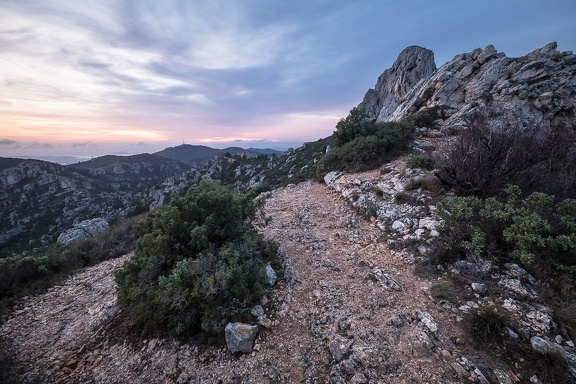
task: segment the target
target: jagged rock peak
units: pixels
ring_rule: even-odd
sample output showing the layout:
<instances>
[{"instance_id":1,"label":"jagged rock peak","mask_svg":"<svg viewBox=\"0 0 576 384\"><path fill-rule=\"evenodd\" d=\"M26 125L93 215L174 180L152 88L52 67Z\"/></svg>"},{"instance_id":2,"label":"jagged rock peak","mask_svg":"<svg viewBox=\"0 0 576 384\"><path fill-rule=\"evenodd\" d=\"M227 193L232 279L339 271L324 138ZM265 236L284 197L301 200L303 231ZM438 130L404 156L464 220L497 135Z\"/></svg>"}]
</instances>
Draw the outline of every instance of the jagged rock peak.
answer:
<instances>
[{"instance_id":1,"label":"jagged rock peak","mask_svg":"<svg viewBox=\"0 0 576 384\"><path fill-rule=\"evenodd\" d=\"M378 80L376 88L368 91L362 103L371 117L376 117L378 121L391 121L398 120L428 108L437 107L443 111L444 126L466 126L468 119L480 109L490 109L506 115L507 120L519 122L525 125L576 125L576 56L571 51L559 52L556 43L552 42L521 57L509 58L503 53L498 53L492 44L483 49L476 49L469 53L459 54L434 71L422 72L419 82L412 75L411 66L394 66L384 72ZM397 61L401 62L406 53L402 52Z\"/></svg>"},{"instance_id":2,"label":"jagged rock peak","mask_svg":"<svg viewBox=\"0 0 576 384\"><path fill-rule=\"evenodd\" d=\"M434 54L431 50L418 46L409 46L401 52L391 68L384 71L379 77L374 89L370 89L366 94L361 104L366 110L371 118L379 118L381 115L386 116L393 112L399 104L403 102L408 92L423 79L427 78L433 73L436 68L434 58Z\"/></svg>"}]
</instances>

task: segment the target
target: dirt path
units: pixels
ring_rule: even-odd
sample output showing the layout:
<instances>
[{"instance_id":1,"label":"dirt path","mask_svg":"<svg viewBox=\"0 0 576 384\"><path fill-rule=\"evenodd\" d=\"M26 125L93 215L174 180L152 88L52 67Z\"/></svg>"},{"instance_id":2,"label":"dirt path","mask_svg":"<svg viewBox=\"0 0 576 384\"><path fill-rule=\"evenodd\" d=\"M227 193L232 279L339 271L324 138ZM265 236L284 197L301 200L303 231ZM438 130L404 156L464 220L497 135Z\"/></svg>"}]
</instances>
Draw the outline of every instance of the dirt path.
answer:
<instances>
[{"instance_id":1,"label":"dirt path","mask_svg":"<svg viewBox=\"0 0 576 384\"><path fill-rule=\"evenodd\" d=\"M453 322L454 314L436 306L425 289L431 283L414 277L411 267L400 256L390 252L381 237L382 232L368 220L353 211L342 198L322 184L304 183L275 191L266 203L266 213L272 220L261 232L282 244L287 264L287 277L280 282L276 295L265 308L274 325L260 332L254 352L246 356L232 356L224 346L207 348L165 340L139 338L128 341L118 336L117 318L122 314L115 305L112 271L120 266L127 257L106 262L82 272L46 294L24 300L12 318L1 327L0 335L17 364L17 370L23 382L86 383L327 383L417 383L460 382L457 360L456 333L436 325Z\"/></svg>"}]
</instances>

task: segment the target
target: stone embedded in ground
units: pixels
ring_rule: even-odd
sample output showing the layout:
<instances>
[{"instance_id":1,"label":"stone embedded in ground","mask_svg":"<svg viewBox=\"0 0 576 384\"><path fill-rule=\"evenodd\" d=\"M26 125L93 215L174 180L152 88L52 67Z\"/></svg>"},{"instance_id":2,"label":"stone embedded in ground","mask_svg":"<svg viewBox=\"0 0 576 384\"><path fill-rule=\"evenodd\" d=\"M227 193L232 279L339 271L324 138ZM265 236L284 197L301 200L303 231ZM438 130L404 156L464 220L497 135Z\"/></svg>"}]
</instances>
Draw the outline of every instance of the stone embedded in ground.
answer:
<instances>
[{"instance_id":1,"label":"stone embedded in ground","mask_svg":"<svg viewBox=\"0 0 576 384\"><path fill-rule=\"evenodd\" d=\"M548 354L552 353L553 354L557 353L564 357L568 361L572 360L569 358L571 357L563 347L553 342L548 341L538 336L533 336L530 340L531 347L537 352L544 354Z\"/></svg>"},{"instance_id":2,"label":"stone embedded in ground","mask_svg":"<svg viewBox=\"0 0 576 384\"><path fill-rule=\"evenodd\" d=\"M520 280L516 279L501 279L498 283L499 285L503 287L524 297L528 297L530 298L534 296L526 289L526 288L521 282Z\"/></svg>"},{"instance_id":3,"label":"stone embedded in ground","mask_svg":"<svg viewBox=\"0 0 576 384\"><path fill-rule=\"evenodd\" d=\"M417 311L416 314L416 318L422 322L432 333L436 333L438 330L438 325L430 314L424 311Z\"/></svg>"},{"instance_id":4,"label":"stone embedded in ground","mask_svg":"<svg viewBox=\"0 0 576 384\"><path fill-rule=\"evenodd\" d=\"M264 315L264 310L262 306L260 305L256 305L252 308L251 313L252 315L256 317L259 317Z\"/></svg>"},{"instance_id":5,"label":"stone embedded in ground","mask_svg":"<svg viewBox=\"0 0 576 384\"><path fill-rule=\"evenodd\" d=\"M488 288L485 284L481 283L472 283L471 286L472 290L477 293L483 296L485 296L488 292Z\"/></svg>"},{"instance_id":6,"label":"stone embedded in ground","mask_svg":"<svg viewBox=\"0 0 576 384\"><path fill-rule=\"evenodd\" d=\"M228 323L225 328L225 338L227 345L229 351L233 353L239 352L246 353L251 353L254 346L254 341L258 332L258 326L242 323Z\"/></svg>"},{"instance_id":7,"label":"stone embedded in ground","mask_svg":"<svg viewBox=\"0 0 576 384\"><path fill-rule=\"evenodd\" d=\"M270 286L274 286L276 283L277 279L277 275L273 268L272 268L270 264L269 263L266 267L266 280L268 285Z\"/></svg>"},{"instance_id":8,"label":"stone embedded in ground","mask_svg":"<svg viewBox=\"0 0 576 384\"><path fill-rule=\"evenodd\" d=\"M327 173L324 177L324 182L327 184L329 184L335 180L341 175L342 175L342 172L338 172L335 171Z\"/></svg>"}]
</instances>

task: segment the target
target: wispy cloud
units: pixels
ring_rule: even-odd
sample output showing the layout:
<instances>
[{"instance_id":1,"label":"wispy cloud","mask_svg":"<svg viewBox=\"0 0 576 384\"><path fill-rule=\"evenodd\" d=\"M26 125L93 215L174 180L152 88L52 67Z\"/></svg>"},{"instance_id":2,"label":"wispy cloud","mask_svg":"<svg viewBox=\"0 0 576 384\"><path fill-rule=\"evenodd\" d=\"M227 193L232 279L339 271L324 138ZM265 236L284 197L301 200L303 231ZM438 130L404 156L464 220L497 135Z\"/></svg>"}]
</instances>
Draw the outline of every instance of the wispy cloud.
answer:
<instances>
[{"instance_id":1,"label":"wispy cloud","mask_svg":"<svg viewBox=\"0 0 576 384\"><path fill-rule=\"evenodd\" d=\"M37 0L3 0L0 12L0 137L18 142L57 141L76 151L89 147L70 147L74 143L95 142L123 142L133 150L135 142L174 145L182 140L219 138L245 140L309 141L331 133L337 121L362 99L363 94L406 45L419 44L438 51L436 57L447 59L458 53L491 44L506 52L508 47L522 54L555 39L562 49L574 49L576 42L575 8L570 0L560 0L552 7L535 0L487 1L461 8L456 0L432 4L427 1L399 2L330 0L277 2L265 0L158 1L154 0L89 0L83 1ZM482 20L493 19L494 32L487 32Z\"/></svg>"}]
</instances>

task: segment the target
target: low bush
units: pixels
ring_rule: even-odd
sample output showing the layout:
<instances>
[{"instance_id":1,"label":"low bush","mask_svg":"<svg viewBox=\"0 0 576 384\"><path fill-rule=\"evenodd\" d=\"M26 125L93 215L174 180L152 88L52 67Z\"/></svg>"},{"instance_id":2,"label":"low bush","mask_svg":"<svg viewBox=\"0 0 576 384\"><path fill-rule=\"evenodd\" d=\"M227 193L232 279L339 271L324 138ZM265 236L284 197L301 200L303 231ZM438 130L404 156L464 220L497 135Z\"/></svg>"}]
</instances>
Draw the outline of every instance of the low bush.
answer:
<instances>
[{"instance_id":1,"label":"low bush","mask_svg":"<svg viewBox=\"0 0 576 384\"><path fill-rule=\"evenodd\" d=\"M344 171L355 172L373 169L381 165L385 162L393 159L405 151L414 136L414 126L406 123L391 122L389 123L375 123L376 130L370 134L365 136L354 136L350 134L349 136L354 138L347 142L343 142L341 137L340 144L323 156L318 163L316 170L318 179L322 179L327 172L334 171Z\"/></svg>"},{"instance_id":2,"label":"low bush","mask_svg":"<svg viewBox=\"0 0 576 384\"><path fill-rule=\"evenodd\" d=\"M556 203L552 196L536 192L522 199L522 191L516 186L510 186L505 189L506 197L502 199L493 198L482 199L475 197L457 197L449 198L438 204L438 214L445 222L440 232L439 251L463 249L470 255L487 255L496 256L504 260L513 259L525 265L543 263L552 265L556 270L574 274L576 270L576 199L566 199Z\"/></svg>"},{"instance_id":3,"label":"low bush","mask_svg":"<svg viewBox=\"0 0 576 384\"><path fill-rule=\"evenodd\" d=\"M436 165L436 160L429 155L425 154L419 154L417 155L413 155L409 157L406 162L407 167L412 168L419 168L427 170L433 170Z\"/></svg>"},{"instance_id":4,"label":"low bush","mask_svg":"<svg viewBox=\"0 0 576 384\"><path fill-rule=\"evenodd\" d=\"M518 124L503 126L497 116L492 116L485 112L471 121L467 129L459 134L443 151L443 159L439 167L442 180L453 186L457 194L477 197L500 196L507 184L517 184L526 194L537 191L555 195L558 199L576 195L576 157L574 152L575 132L571 127L523 127Z\"/></svg>"},{"instance_id":5,"label":"low bush","mask_svg":"<svg viewBox=\"0 0 576 384\"><path fill-rule=\"evenodd\" d=\"M265 266L271 262L277 269L277 249L275 244L262 238L252 227L251 220L255 217L256 207L252 199L245 195L239 195L218 183L203 182L192 188L183 196L173 198L170 203L144 216L135 227L139 237L134 257L125 264L116 274L117 288L120 304L127 308L134 321L148 330L176 336L187 336L201 334L217 334L223 332L224 325L229 321L248 320L250 308L260 299L267 289L265 282Z\"/></svg>"}]
</instances>

